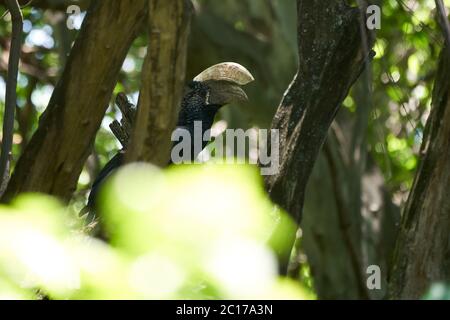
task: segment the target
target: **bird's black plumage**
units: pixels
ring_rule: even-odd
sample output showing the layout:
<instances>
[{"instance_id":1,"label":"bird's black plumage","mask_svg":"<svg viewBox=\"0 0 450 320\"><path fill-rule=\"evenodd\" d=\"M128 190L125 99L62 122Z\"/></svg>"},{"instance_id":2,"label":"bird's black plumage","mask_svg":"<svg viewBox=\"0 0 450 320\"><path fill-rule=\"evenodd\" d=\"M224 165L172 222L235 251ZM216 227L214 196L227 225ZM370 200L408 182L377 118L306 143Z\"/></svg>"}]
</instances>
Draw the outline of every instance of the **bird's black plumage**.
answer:
<instances>
[{"instance_id":1,"label":"bird's black plumage","mask_svg":"<svg viewBox=\"0 0 450 320\"><path fill-rule=\"evenodd\" d=\"M204 133L212 127L216 113L223 106L219 105L213 105L208 103L209 89L208 85L201 82L192 81L188 84L186 92L183 98L180 110L178 117L177 128L182 128L188 130L192 138L194 135L194 122L199 121L202 123L202 138ZM88 201L87 207L90 211L95 208L97 198L100 190L105 180L118 168L124 163L125 150L121 150L109 161L101 171L92 186ZM198 155L194 149L194 139L191 139L191 157L193 161ZM202 145L202 149L206 146L207 142L203 141Z\"/></svg>"}]
</instances>

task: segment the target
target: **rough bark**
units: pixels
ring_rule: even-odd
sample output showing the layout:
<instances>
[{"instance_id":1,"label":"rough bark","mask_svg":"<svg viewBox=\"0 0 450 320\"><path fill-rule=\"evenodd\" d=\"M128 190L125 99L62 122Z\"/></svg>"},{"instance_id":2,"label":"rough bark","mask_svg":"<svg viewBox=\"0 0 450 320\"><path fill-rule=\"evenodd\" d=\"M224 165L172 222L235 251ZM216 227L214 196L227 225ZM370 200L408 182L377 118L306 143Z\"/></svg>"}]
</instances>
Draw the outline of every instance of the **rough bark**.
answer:
<instances>
[{"instance_id":1,"label":"rough bark","mask_svg":"<svg viewBox=\"0 0 450 320\"><path fill-rule=\"evenodd\" d=\"M360 29L360 14L358 9L349 7L342 1L334 1L328 2L317 0L298 0L298 33L299 67L297 74L284 96L273 121L272 128L280 130L280 172L276 175L270 176L267 180L267 188L273 200L291 214L298 223L300 221L306 185L319 151L326 138L328 130L343 100L347 95L350 88L362 70L366 58L361 44L362 40Z\"/></svg>"},{"instance_id":2,"label":"rough bark","mask_svg":"<svg viewBox=\"0 0 450 320\"><path fill-rule=\"evenodd\" d=\"M390 297L396 299L411 299L420 298L433 282L450 281L450 243L449 239L450 231L450 51L446 48L441 55L437 77L434 85L432 110L427 123L421 150L422 159L406 205L403 213L399 237L396 245L390 289Z\"/></svg>"},{"instance_id":3,"label":"rough bark","mask_svg":"<svg viewBox=\"0 0 450 320\"><path fill-rule=\"evenodd\" d=\"M17 164L3 200L7 201L21 192L41 192L57 196L65 200L69 199L76 187L79 175L88 156L97 131L106 110L120 70L129 48L146 18L147 0L123 0L121 1L95 1L89 9L81 30L72 50L61 78L56 87L46 110L40 119L38 128Z\"/></svg>"},{"instance_id":4,"label":"rough bark","mask_svg":"<svg viewBox=\"0 0 450 320\"><path fill-rule=\"evenodd\" d=\"M273 201L289 212L296 222L300 223L306 186L321 147L326 139L328 130L350 88L361 72L367 57L368 48L364 48L363 40L366 35L361 34L360 21L360 11L345 4L345 1L297 0L298 20L298 39L299 67L296 76L285 94L272 123L272 128L280 131L280 173L266 178L266 185ZM281 260L287 260L290 253L285 253Z\"/></svg>"},{"instance_id":5,"label":"rough bark","mask_svg":"<svg viewBox=\"0 0 450 320\"><path fill-rule=\"evenodd\" d=\"M140 93L136 122L127 161L145 161L161 166L167 165L170 156L171 144L170 136L175 127L179 108L181 102L185 77L188 35L191 10L191 2L184 0L175 0L171 1L161 0L149 0L148 28L150 41L142 73L142 85Z\"/></svg>"}]
</instances>

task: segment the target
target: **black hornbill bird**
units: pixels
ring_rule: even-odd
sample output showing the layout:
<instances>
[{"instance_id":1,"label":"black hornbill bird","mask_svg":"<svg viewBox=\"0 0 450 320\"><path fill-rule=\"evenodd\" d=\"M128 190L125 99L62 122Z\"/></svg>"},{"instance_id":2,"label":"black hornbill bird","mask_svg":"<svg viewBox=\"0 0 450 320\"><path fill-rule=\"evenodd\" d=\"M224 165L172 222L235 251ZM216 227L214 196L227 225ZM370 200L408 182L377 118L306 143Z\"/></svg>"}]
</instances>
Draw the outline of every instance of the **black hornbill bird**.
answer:
<instances>
[{"instance_id":1,"label":"black hornbill bird","mask_svg":"<svg viewBox=\"0 0 450 320\"><path fill-rule=\"evenodd\" d=\"M247 95L241 87L255 80L250 72L245 68L237 63L225 62L213 66L203 71L191 81L188 85L184 95L178 117L177 129L186 129L191 135L191 160L197 158L199 152L194 149L194 122L200 121L202 125L202 138L207 130L211 129L215 116L220 108L228 104L236 102L244 102L248 100ZM101 171L92 186L85 212L91 212L95 207L98 193L103 183L108 176L124 163L124 155L127 150L121 150L109 161ZM203 140L202 149L206 146L208 142Z\"/></svg>"}]
</instances>

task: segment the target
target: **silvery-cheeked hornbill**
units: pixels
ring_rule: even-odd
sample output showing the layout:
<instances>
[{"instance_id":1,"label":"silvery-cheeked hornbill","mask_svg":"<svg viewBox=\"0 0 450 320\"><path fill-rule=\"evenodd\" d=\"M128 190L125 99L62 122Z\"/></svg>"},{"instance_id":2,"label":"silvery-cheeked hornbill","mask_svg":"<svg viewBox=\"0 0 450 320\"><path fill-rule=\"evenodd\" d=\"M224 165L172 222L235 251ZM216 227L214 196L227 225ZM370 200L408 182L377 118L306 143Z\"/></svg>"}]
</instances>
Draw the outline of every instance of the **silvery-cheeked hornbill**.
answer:
<instances>
[{"instance_id":1,"label":"silvery-cheeked hornbill","mask_svg":"<svg viewBox=\"0 0 450 320\"><path fill-rule=\"evenodd\" d=\"M194 149L194 122L201 121L202 129L202 137L207 130L211 129L216 114L221 107L230 103L247 101L248 97L241 87L253 81L254 79L250 72L242 66L236 63L227 62L215 65L203 71L188 84L182 102L178 117L177 129L186 129L191 135L191 160L197 158L199 152ZM121 150L109 161L101 171L92 186L91 192L88 199L87 211L94 211L95 206L98 193L105 179L116 169L124 163L124 155L127 150ZM203 141L202 149L206 146L207 142Z\"/></svg>"}]
</instances>

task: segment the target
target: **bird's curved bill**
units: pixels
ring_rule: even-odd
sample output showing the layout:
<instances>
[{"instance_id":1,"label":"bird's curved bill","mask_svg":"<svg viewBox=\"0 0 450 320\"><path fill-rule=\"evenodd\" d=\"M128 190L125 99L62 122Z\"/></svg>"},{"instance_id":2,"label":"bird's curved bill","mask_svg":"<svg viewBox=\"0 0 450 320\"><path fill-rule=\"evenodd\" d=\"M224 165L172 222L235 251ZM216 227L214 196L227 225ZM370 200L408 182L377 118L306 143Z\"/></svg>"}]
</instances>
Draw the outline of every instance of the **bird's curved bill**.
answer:
<instances>
[{"instance_id":1,"label":"bird's curved bill","mask_svg":"<svg viewBox=\"0 0 450 320\"><path fill-rule=\"evenodd\" d=\"M229 82L223 81L207 81L206 84L210 87L210 91L207 103L214 105L224 105L232 103L243 103L248 101L248 97L244 90L238 85Z\"/></svg>"}]
</instances>

